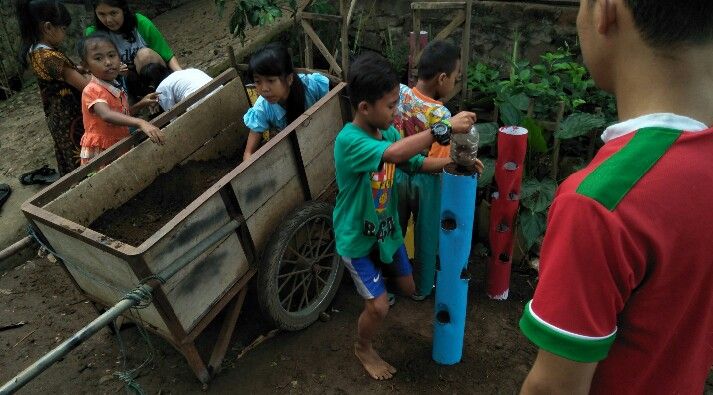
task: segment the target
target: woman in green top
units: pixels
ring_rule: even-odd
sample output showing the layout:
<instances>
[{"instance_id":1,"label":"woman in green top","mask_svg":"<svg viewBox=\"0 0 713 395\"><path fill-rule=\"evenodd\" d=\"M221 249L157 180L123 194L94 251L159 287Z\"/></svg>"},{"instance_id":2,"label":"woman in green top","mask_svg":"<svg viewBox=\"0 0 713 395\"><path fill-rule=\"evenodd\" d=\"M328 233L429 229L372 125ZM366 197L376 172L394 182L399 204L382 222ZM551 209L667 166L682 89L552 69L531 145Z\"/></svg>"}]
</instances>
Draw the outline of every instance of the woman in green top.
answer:
<instances>
[{"instance_id":1,"label":"woman in green top","mask_svg":"<svg viewBox=\"0 0 713 395\"><path fill-rule=\"evenodd\" d=\"M108 33L118 48L122 62L122 74L127 76L127 90L134 96L144 95L143 90L140 85L138 75L143 66L149 63L158 63L166 66L174 71L182 70L178 60L163 36L150 19L139 13L132 13L126 0L93 0L95 15L95 24L87 28L85 32L86 37L98 29Z\"/></svg>"}]
</instances>

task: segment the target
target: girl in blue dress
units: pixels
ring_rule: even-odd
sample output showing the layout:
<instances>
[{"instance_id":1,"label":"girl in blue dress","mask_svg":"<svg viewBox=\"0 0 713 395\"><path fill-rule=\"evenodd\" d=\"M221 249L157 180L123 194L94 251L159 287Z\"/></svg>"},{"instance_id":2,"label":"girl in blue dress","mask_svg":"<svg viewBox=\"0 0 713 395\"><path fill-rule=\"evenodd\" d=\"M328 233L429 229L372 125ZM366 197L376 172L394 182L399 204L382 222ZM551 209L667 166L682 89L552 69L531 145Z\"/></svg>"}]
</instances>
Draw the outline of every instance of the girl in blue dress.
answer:
<instances>
[{"instance_id":1,"label":"girl in blue dress","mask_svg":"<svg viewBox=\"0 0 713 395\"><path fill-rule=\"evenodd\" d=\"M306 74L299 74L295 72L287 49L279 43L270 43L257 51L250 60L249 64L248 75L254 82L259 96L252 108L247 111L243 118L245 125L251 130L242 160L247 160L259 147L263 133L267 131L281 130L296 119L329 91L329 81L327 77L318 73Z\"/></svg>"}]
</instances>

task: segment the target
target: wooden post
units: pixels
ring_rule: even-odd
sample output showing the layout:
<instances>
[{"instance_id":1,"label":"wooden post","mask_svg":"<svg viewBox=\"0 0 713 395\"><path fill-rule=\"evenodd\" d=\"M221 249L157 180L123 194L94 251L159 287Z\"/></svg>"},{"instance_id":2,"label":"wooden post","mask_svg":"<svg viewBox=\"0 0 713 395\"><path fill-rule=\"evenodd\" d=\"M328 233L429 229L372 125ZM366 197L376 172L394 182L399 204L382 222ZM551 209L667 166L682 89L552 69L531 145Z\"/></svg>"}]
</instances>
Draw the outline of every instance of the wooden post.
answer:
<instances>
[{"instance_id":1,"label":"wooden post","mask_svg":"<svg viewBox=\"0 0 713 395\"><path fill-rule=\"evenodd\" d=\"M431 11L436 10L456 10L451 22L435 36L436 40L444 39L453 33L455 29L463 24L463 34L461 48L461 72L464 76L461 79L461 84L456 86L449 99L461 92L460 110L463 110L468 96L467 72L470 61L470 40L472 13L472 0L460 1L442 2L438 1L428 2L413 2L411 5L413 21L413 36L409 37L410 50L409 67L409 81L410 85L415 82L417 75L417 67L423 48L420 43L423 38L421 35L421 17L420 12L423 10Z\"/></svg>"},{"instance_id":2,"label":"wooden post","mask_svg":"<svg viewBox=\"0 0 713 395\"><path fill-rule=\"evenodd\" d=\"M220 371L221 366L234 331L238 317L239 317L248 288L249 286L245 285L233 302L227 309L227 313L210 357L208 365L209 372L213 375Z\"/></svg>"},{"instance_id":3,"label":"wooden post","mask_svg":"<svg viewBox=\"0 0 713 395\"><path fill-rule=\"evenodd\" d=\"M470 61L470 39L471 31L472 9L472 0L467 0L465 7L465 19L463 31L461 62L462 82L460 110L464 110L467 99L469 95L467 74Z\"/></svg>"},{"instance_id":4,"label":"wooden post","mask_svg":"<svg viewBox=\"0 0 713 395\"><path fill-rule=\"evenodd\" d=\"M340 10L343 17L341 35L341 61L343 73L342 77L345 82L348 78L349 62L349 46L348 35L351 19L356 2L356 0L351 0L349 7L346 7L346 0L340 0Z\"/></svg>"},{"instance_id":5,"label":"wooden post","mask_svg":"<svg viewBox=\"0 0 713 395\"><path fill-rule=\"evenodd\" d=\"M337 74L342 75L342 68L338 65L336 61L332 55L323 43L319 37L310 24L306 20L302 19L301 22L302 26L306 33L320 52L324 57Z\"/></svg>"},{"instance_id":6,"label":"wooden post","mask_svg":"<svg viewBox=\"0 0 713 395\"><path fill-rule=\"evenodd\" d=\"M308 68L314 68L314 64L313 47L312 43L309 37L305 32L304 38L304 42L305 48L304 46L305 67Z\"/></svg>"},{"instance_id":7,"label":"wooden post","mask_svg":"<svg viewBox=\"0 0 713 395\"><path fill-rule=\"evenodd\" d=\"M446 38L453 33L454 30L462 24L464 23L465 19L465 11L461 10L456 13L456 14L449 24L438 33L434 39L435 40L442 40Z\"/></svg>"},{"instance_id":8,"label":"wooden post","mask_svg":"<svg viewBox=\"0 0 713 395\"><path fill-rule=\"evenodd\" d=\"M228 54L230 62L231 65L234 69L239 70L238 63L233 46L232 45L228 45Z\"/></svg>"},{"instance_id":9,"label":"wooden post","mask_svg":"<svg viewBox=\"0 0 713 395\"><path fill-rule=\"evenodd\" d=\"M559 154L561 142L559 138L554 138L553 154L552 159L551 178L557 183L558 168L559 162ZM560 102L556 120L555 125L555 133L559 128L559 126L563 118L564 112L564 102Z\"/></svg>"},{"instance_id":10,"label":"wooden post","mask_svg":"<svg viewBox=\"0 0 713 395\"><path fill-rule=\"evenodd\" d=\"M414 57L413 61L414 69L417 64L420 57L421 51L420 44L419 46L421 31L421 26L420 11L414 8L413 13L413 23L412 30L416 38L416 49L413 55Z\"/></svg>"}]
</instances>

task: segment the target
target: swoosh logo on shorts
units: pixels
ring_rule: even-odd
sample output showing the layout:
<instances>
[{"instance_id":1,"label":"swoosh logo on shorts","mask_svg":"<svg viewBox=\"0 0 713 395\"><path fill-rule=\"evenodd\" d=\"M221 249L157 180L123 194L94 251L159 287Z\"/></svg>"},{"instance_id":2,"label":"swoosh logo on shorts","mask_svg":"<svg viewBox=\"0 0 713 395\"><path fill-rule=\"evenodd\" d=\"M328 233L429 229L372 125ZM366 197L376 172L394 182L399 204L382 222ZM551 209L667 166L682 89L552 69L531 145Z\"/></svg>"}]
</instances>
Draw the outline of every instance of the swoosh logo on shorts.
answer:
<instances>
[{"instance_id":1,"label":"swoosh logo on shorts","mask_svg":"<svg viewBox=\"0 0 713 395\"><path fill-rule=\"evenodd\" d=\"M378 273L377 275L373 280L373 282L376 282L374 283L378 282L378 281L380 277L380 276Z\"/></svg>"}]
</instances>

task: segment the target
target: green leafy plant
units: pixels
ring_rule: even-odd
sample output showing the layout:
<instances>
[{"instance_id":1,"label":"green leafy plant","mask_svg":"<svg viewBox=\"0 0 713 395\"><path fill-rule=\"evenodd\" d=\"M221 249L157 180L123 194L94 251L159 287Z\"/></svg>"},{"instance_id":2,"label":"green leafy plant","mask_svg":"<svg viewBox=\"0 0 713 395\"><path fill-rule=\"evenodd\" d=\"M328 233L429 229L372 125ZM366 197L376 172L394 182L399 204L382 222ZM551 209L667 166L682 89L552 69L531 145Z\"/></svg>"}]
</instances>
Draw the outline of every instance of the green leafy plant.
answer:
<instances>
[{"instance_id":1,"label":"green leafy plant","mask_svg":"<svg viewBox=\"0 0 713 395\"><path fill-rule=\"evenodd\" d=\"M480 158L484 165L484 169L483 173L479 176L478 181L478 188L482 188L491 184L494 177L496 161L492 158L484 157Z\"/></svg>"},{"instance_id":2,"label":"green leafy plant","mask_svg":"<svg viewBox=\"0 0 713 395\"><path fill-rule=\"evenodd\" d=\"M528 251L531 247L537 243L544 233L546 228L546 214L541 212L535 212L529 209L521 209L518 216L518 220L519 228L525 243L524 250Z\"/></svg>"},{"instance_id":3,"label":"green leafy plant","mask_svg":"<svg viewBox=\"0 0 713 395\"><path fill-rule=\"evenodd\" d=\"M307 9L310 12L321 14L337 14L338 11L332 2L328 0L314 0Z\"/></svg>"},{"instance_id":4,"label":"green leafy plant","mask_svg":"<svg viewBox=\"0 0 713 395\"><path fill-rule=\"evenodd\" d=\"M496 141L496 137L498 130L498 124L494 122L489 123L481 123L477 124L477 129L479 136L479 146L488 146L494 144Z\"/></svg>"},{"instance_id":5,"label":"green leafy plant","mask_svg":"<svg viewBox=\"0 0 713 395\"><path fill-rule=\"evenodd\" d=\"M384 42L384 54L398 75L400 75L406 70L408 59L408 55L409 48L405 43L395 44L392 38L391 29L387 28L385 33L382 33L382 38Z\"/></svg>"},{"instance_id":6,"label":"green leafy plant","mask_svg":"<svg viewBox=\"0 0 713 395\"><path fill-rule=\"evenodd\" d=\"M296 0L232 0L235 6L231 14L229 22L229 28L233 35L238 36L243 42L245 39L245 32L249 26L265 26L273 22L282 16L284 11L292 11L294 14L297 10L297 4ZM214 0L220 15L224 13L226 5L226 0Z\"/></svg>"},{"instance_id":7,"label":"green leafy plant","mask_svg":"<svg viewBox=\"0 0 713 395\"><path fill-rule=\"evenodd\" d=\"M468 87L473 92L471 106L488 109L487 103L496 108L498 116L497 122L503 125L519 125L528 129L528 150L525 167L525 179L522 186L519 225L527 251L540 240L545 230L546 216L557 186L556 180L550 178L553 162L559 153L559 140L568 141L568 153L579 153L582 157L568 157L566 161L568 171L576 170L584 164L587 152L591 153L597 142L591 131L602 129L616 119L616 105L612 96L596 88L585 67L577 61L568 47L541 55L536 65L518 57L518 45L519 37L516 32L514 46L505 65L508 69L502 69L483 63L472 64L467 71ZM480 157L486 166L487 174L481 175L479 187L488 186L492 181L492 173L487 170L494 162L492 158ZM494 144L498 124L493 125L493 136L481 134L481 146ZM561 110L565 119L555 128L555 121Z\"/></svg>"},{"instance_id":8,"label":"green leafy plant","mask_svg":"<svg viewBox=\"0 0 713 395\"><path fill-rule=\"evenodd\" d=\"M523 181L521 191L521 203L522 207L519 214L520 229L525 240L525 249L529 250L544 233L546 225L546 214L553 199L556 191L557 185L555 181L549 178L544 178L542 181L535 178L528 178Z\"/></svg>"},{"instance_id":9,"label":"green leafy plant","mask_svg":"<svg viewBox=\"0 0 713 395\"><path fill-rule=\"evenodd\" d=\"M562 122L560 124L558 129L555 133L555 137L562 139L571 139L577 137L583 136L594 130L603 128L606 124L606 121L604 116L600 114L593 114L577 112L570 115Z\"/></svg>"}]
</instances>

